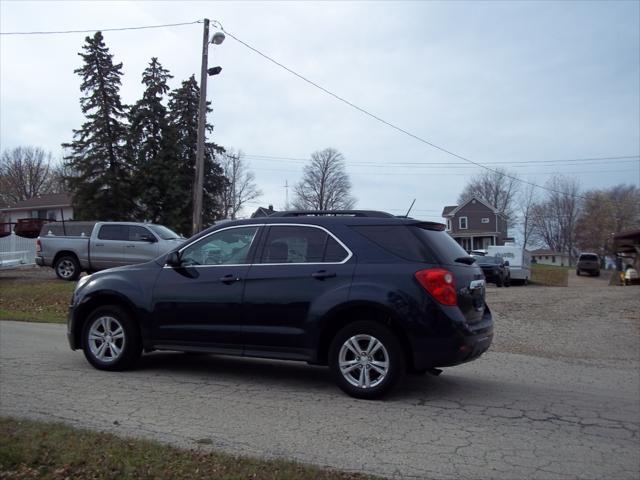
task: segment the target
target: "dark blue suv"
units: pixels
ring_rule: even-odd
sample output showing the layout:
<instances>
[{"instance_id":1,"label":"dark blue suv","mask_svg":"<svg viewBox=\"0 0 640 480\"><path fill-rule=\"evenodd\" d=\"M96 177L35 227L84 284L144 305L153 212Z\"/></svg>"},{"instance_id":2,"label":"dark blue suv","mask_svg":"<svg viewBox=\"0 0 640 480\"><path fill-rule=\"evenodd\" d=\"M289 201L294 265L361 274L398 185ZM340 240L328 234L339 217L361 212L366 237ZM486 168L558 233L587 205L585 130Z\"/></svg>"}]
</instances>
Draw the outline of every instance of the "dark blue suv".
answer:
<instances>
[{"instance_id":1,"label":"dark blue suv","mask_svg":"<svg viewBox=\"0 0 640 480\"><path fill-rule=\"evenodd\" d=\"M406 372L424 372L473 360L489 348L493 335L492 317L485 303L485 280L481 269L444 230L444 225L369 211L326 212L286 212L265 218L233 221L211 227L187 241L183 246L149 263L112 269L81 278L74 293L68 319L68 339L72 349L83 349L87 359L95 368L118 371L132 366L143 351L165 350L238 355L303 361L330 366L338 386L353 397L376 398L389 391Z\"/></svg>"}]
</instances>

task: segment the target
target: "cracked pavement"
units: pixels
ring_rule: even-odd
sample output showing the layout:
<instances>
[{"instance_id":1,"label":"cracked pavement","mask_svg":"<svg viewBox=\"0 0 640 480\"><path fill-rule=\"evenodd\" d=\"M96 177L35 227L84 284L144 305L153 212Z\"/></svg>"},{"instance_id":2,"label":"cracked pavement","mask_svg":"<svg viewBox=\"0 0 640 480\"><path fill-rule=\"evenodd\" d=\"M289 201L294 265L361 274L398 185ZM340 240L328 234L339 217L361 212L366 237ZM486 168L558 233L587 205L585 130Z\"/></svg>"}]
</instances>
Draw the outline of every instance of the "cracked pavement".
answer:
<instances>
[{"instance_id":1,"label":"cracked pavement","mask_svg":"<svg viewBox=\"0 0 640 480\"><path fill-rule=\"evenodd\" d=\"M528 321L539 321L545 336L534 340L542 345L524 355L505 343L519 326L507 322L509 297L524 303L522 296L539 297L555 309L564 289L491 289L498 312L497 336L503 331L503 340L478 361L445 370L441 376L408 376L403 385L385 401L366 401L349 398L334 386L327 369L298 363L217 356L199 356L162 352L143 356L138 369L120 374L93 370L80 351L69 351L63 325L0 322L0 415L52 421L124 435L149 438L188 448L214 449L242 455L287 458L342 470L365 472L393 478L473 479L477 478L584 479L635 479L640 477L640 363L639 320L620 317L626 322L626 344L596 330L596 320L583 317L595 308L588 304L572 319L563 316L562 321L590 325L592 342L609 342L607 355L601 345L581 356L575 338L554 339L553 328L542 324L555 321L540 310L531 313ZM639 312L638 290L605 290L595 285L590 294L612 296L623 311Z\"/></svg>"}]
</instances>

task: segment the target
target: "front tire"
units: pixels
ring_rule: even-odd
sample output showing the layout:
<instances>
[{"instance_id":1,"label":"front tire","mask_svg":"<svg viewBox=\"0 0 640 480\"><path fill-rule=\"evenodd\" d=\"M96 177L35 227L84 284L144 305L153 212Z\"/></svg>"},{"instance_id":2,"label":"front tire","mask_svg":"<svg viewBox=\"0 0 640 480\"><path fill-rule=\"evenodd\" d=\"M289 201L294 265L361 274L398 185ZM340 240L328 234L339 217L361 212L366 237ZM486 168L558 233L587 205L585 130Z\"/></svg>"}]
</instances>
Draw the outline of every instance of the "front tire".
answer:
<instances>
[{"instance_id":1,"label":"front tire","mask_svg":"<svg viewBox=\"0 0 640 480\"><path fill-rule=\"evenodd\" d=\"M91 365L100 370L119 371L131 368L137 361L141 355L142 347L139 330L127 312L118 306L111 305L97 308L89 317L84 326L82 335L84 355Z\"/></svg>"},{"instance_id":2,"label":"front tire","mask_svg":"<svg viewBox=\"0 0 640 480\"><path fill-rule=\"evenodd\" d=\"M77 280L81 273L80 265L77 259L74 255L63 255L56 260L54 267L55 272L59 279L69 281L73 281Z\"/></svg>"},{"instance_id":3,"label":"front tire","mask_svg":"<svg viewBox=\"0 0 640 480\"><path fill-rule=\"evenodd\" d=\"M355 398L370 399L377 399L389 392L398 382L405 371L405 360L401 346L395 334L386 326L370 321L359 321L348 325L338 332L331 344L329 352L329 362L331 371L338 386L346 393Z\"/></svg>"}]
</instances>

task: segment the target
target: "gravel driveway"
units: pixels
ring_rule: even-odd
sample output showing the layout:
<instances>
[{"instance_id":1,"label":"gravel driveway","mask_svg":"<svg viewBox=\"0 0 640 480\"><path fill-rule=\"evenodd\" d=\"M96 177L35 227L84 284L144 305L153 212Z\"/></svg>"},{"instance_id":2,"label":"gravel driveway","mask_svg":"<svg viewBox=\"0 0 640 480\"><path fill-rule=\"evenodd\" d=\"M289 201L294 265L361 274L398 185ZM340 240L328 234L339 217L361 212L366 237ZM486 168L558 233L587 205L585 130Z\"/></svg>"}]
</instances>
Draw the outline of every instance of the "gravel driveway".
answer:
<instances>
[{"instance_id":1,"label":"gravel driveway","mask_svg":"<svg viewBox=\"0 0 640 480\"><path fill-rule=\"evenodd\" d=\"M0 415L52 420L126 435L153 438L185 447L222 449L233 453L269 457L285 457L346 470L368 472L396 478L539 478L581 478L634 479L640 477L640 287L608 287L604 280L593 278L594 283L563 288L534 287L489 288L489 302L496 316L496 339L493 349L476 362L446 370L442 376L409 377L402 387L386 401L362 401L346 397L332 384L327 369L294 363L211 356L196 357L175 353L155 353L144 357L138 370L124 373L99 372L88 366L81 352L69 352L61 325L0 322Z\"/></svg>"}]
</instances>

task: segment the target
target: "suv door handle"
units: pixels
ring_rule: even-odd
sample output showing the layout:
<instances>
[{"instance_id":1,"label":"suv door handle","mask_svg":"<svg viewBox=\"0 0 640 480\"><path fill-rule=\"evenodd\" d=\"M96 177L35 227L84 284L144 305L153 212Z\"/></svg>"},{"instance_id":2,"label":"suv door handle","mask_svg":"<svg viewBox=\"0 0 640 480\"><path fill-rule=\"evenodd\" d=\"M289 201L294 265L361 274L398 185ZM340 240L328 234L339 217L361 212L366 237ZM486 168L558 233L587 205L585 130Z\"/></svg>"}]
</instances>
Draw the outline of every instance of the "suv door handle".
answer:
<instances>
[{"instance_id":1,"label":"suv door handle","mask_svg":"<svg viewBox=\"0 0 640 480\"><path fill-rule=\"evenodd\" d=\"M320 270L320 271L312 273L312 277L321 280L323 280L327 278L332 278L336 277L336 273L334 272L328 272L325 270Z\"/></svg>"},{"instance_id":2,"label":"suv door handle","mask_svg":"<svg viewBox=\"0 0 640 480\"><path fill-rule=\"evenodd\" d=\"M225 275L225 276L220 278L219 281L222 283L229 285L233 283L237 282L241 280L240 278L235 276L235 275L230 274L229 275Z\"/></svg>"},{"instance_id":3,"label":"suv door handle","mask_svg":"<svg viewBox=\"0 0 640 480\"><path fill-rule=\"evenodd\" d=\"M105 245L102 243L97 243L93 245L96 247L101 247Z\"/></svg>"}]
</instances>

